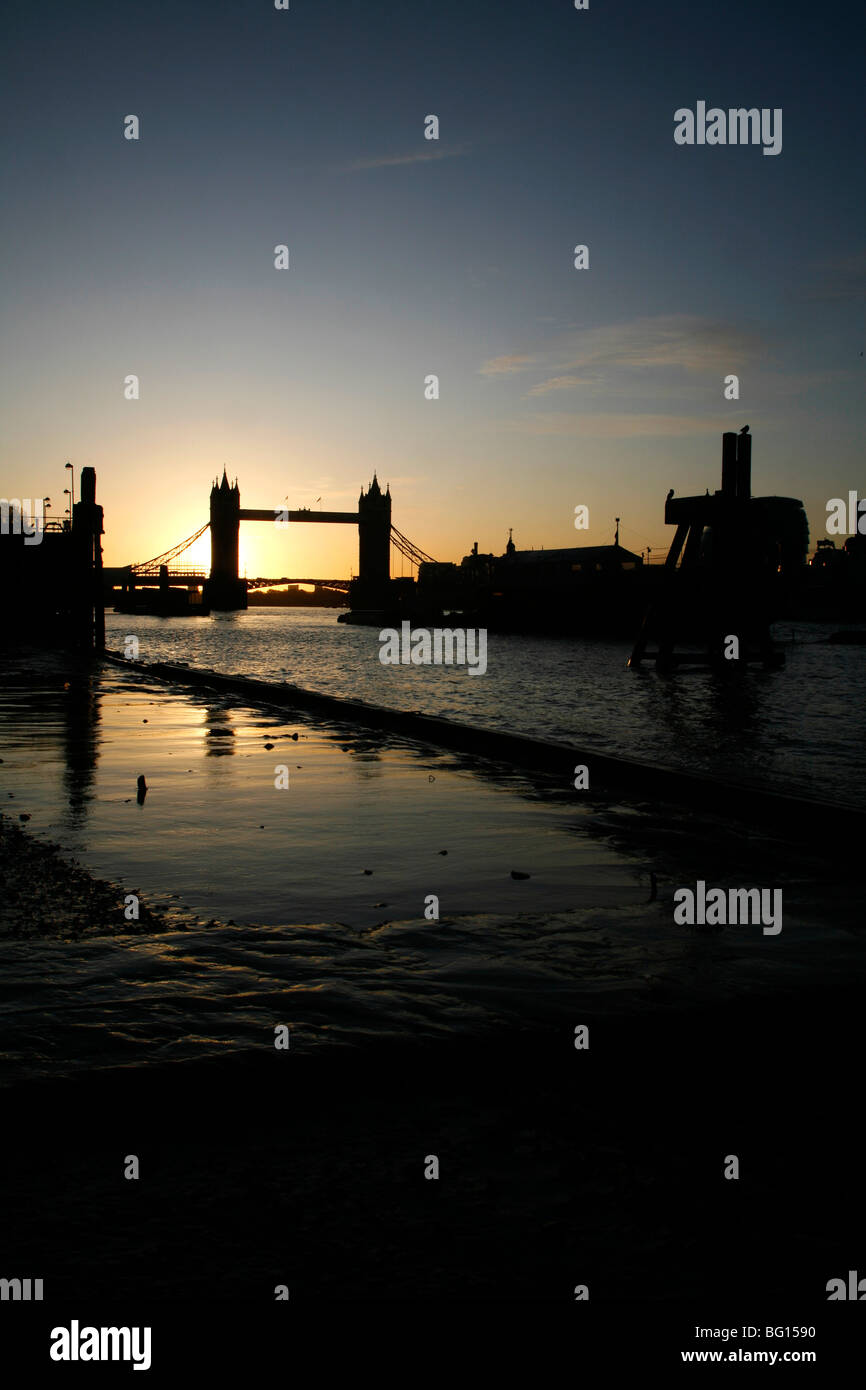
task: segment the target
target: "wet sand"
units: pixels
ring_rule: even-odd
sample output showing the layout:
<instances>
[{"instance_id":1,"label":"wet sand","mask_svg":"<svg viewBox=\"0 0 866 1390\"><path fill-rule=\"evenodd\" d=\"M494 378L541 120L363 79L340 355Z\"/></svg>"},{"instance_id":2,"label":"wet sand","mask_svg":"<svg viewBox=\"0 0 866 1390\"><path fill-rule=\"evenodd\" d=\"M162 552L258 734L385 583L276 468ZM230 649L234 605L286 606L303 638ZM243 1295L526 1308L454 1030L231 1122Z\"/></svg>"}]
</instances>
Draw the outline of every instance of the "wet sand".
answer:
<instances>
[{"instance_id":1,"label":"wet sand","mask_svg":"<svg viewBox=\"0 0 866 1390\"><path fill-rule=\"evenodd\" d=\"M415 742L257 707L221 693L183 691L111 668L97 678L43 688L43 710L35 711L27 682L4 693L0 723L6 754L0 774L0 792L8 810L30 814L29 831L59 842L96 874L126 881L159 908L196 911L201 918L271 925L332 921L363 928L389 921L422 921L428 894L440 897L440 917L457 913L545 911L639 900L645 893L638 868L600 842L576 833L589 808L574 792L563 806L532 794L532 786L511 768L458 757ZM143 805L136 800L137 778L144 774L148 790Z\"/></svg>"}]
</instances>

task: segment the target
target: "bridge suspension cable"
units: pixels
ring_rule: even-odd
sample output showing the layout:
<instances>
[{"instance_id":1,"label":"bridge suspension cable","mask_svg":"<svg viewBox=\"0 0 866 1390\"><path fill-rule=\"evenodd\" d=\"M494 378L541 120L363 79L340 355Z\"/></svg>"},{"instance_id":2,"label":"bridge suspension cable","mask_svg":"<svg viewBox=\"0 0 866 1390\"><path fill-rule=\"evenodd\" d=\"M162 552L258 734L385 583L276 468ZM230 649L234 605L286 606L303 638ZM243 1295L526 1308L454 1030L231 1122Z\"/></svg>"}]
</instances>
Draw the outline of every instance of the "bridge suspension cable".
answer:
<instances>
[{"instance_id":1,"label":"bridge suspension cable","mask_svg":"<svg viewBox=\"0 0 866 1390\"><path fill-rule=\"evenodd\" d=\"M423 562L434 563L433 558L418 547L405 536L392 524L391 531L391 542L399 552L413 564L418 565Z\"/></svg>"},{"instance_id":2,"label":"bridge suspension cable","mask_svg":"<svg viewBox=\"0 0 866 1390\"><path fill-rule=\"evenodd\" d=\"M197 532L165 552L147 561L134 564L129 568L136 570L152 569L163 564L168 564L186 550L200 538L209 527L210 523L206 522Z\"/></svg>"},{"instance_id":3,"label":"bridge suspension cable","mask_svg":"<svg viewBox=\"0 0 866 1390\"><path fill-rule=\"evenodd\" d=\"M146 561L136 563L128 567L134 571L153 571L161 565L168 565L188 549L208 530L210 523L208 521L193 534L166 551ZM416 566L424 562L435 563L432 556L430 556L392 525L390 539L395 548L403 556Z\"/></svg>"}]
</instances>

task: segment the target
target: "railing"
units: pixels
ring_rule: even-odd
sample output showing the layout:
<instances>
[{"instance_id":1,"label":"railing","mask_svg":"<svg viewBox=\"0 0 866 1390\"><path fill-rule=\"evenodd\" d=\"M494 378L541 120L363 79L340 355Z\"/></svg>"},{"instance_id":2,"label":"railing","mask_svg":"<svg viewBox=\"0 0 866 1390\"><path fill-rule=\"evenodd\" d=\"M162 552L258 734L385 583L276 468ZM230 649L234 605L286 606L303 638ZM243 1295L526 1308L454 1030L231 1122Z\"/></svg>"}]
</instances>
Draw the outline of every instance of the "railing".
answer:
<instances>
[{"instance_id":1,"label":"railing","mask_svg":"<svg viewBox=\"0 0 866 1390\"><path fill-rule=\"evenodd\" d=\"M174 578L197 578L203 582L208 576L198 565L167 567L167 575L169 579ZM132 577L137 580L144 578L160 578L160 567L151 566L139 568L133 567L130 572Z\"/></svg>"},{"instance_id":2,"label":"railing","mask_svg":"<svg viewBox=\"0 0 866 1390\"><path fill-rule=\"evenodd\" d=\"M71 531L71 523L68 517L51 517L38 515L22 516L16 521L13 518L10 522L10 531L14 534L18 534L16 526L20 528L20 533L24 535L24 526L28 528L27 533L33 535L36 529L40 532L62 533Z\"/></svg>"},{"instance_id":3,"label":"railing","mask_svg":"<svg viewBox=\"0 0 866 1390\"><path fill-rule=\"evenodd\" d=\"M299 585L320 587L344 591L348 591L350 581L342 579L288 578L264 578L258 577L246 580L249 591L267 587L277 587Z\"/></svg>"}]
</instances>

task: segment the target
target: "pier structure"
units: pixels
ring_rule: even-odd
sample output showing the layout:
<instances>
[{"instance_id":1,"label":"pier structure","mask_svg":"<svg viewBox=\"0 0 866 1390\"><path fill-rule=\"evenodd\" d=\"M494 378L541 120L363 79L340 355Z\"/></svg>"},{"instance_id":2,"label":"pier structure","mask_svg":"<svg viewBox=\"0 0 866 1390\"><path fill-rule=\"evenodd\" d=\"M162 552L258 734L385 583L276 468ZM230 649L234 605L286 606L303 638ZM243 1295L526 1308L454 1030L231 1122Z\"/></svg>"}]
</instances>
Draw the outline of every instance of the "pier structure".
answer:
<instances>
[{"instance_id":1,"label":"pier structure","mask_svg":"<svg viewBox=\"0 0 866 1390\"><path fill-rule=\"evenodd\" d=\"M76 643L86 649L101 653L105 646L105 632L102 563L103 508L96 503L96 473L92 467L84 467L80 477L80 500L73 505L71 534L72 552L72 627Z\"/></svg>"},{"instance_id":2,"label":"pier structure","mask_svg":"<svg viewBox=\"0 0 866 1390\"><path fill-rule=\"evenodd\" d=\"M0 532L0 586L5 597L2 636L15 640L95 652L103 651L105 638L102 563L103 508L96 503L96 473L92 467L84 467L80 473L79 501L72 503L65 517L49 515L28 499L2 499L3 523ZM24 515L24 502L34 515Z\"/></svg>"},{"instance_id":3,"label":"pier structure","mask_svg":"<svg viewBox=\"0 0 866 1390\"><path fill-rule=\"evenodd\" d=\"M780 578L787 579L803 571L808 543L808 524L799 499L751 496L751 436L746 428L722 434L722 487L710 495L675 498L672 488L665 502L665 522L677 527L656 591L650 603L628 664L637 668L644 659L654 659L659 670L670 670L680 664L724 664L759 660L768 665L782 664L770 639L772 596ZM701 647L702 654L680 650L688 645ZM656 651L648 652L648 644L655 639Z\"/></svg>"}]
</instances>

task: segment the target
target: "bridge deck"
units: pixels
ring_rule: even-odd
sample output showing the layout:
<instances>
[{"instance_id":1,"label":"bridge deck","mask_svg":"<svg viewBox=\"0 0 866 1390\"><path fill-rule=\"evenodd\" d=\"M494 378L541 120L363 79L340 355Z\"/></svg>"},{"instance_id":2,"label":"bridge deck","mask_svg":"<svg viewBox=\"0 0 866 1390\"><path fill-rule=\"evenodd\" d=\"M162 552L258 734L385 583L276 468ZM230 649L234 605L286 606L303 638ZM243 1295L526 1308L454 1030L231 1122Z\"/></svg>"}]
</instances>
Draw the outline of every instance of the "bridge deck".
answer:
<instances>
[{"instance_id":1,"label":"bridge deck","mask_svg":"<svg viewBox=\"0 0 866 1390\"><path fill-rule=\"evenodd\" d=\"M348 590L350 580L345 578L281 577L257 577L246 581L248 589L256 589L289 585L303 585ZM132 583L136 586L157 586L159 582L159 571L150 569L132 571L128 568L104 567L102 571L103 583L111 587ZM190 587L204 585L209 579L209 573L187 567L180 567L176 570L169 567L167 577L170 587Z\"/></svg>"},{"instance_id":2,"label":"bridge deck","mask_svg":"<svg viewBox=\"0 0 866 1390\"><path fill-rule=\"evenodd\" d=\"M359 520L359 512L337 512L313 511L306 509L288 511L288 522L309 522L357 524ZM239 517L241 521L267 521L273 523L276 517L285 516L284 510L278 507L267 509L239 509Z\"/></svg>"}]
</instances>

